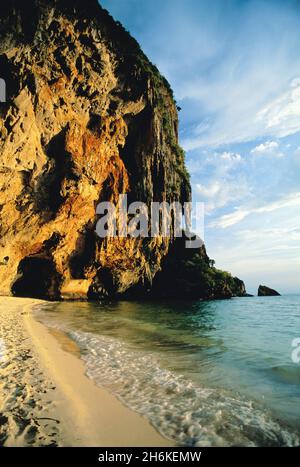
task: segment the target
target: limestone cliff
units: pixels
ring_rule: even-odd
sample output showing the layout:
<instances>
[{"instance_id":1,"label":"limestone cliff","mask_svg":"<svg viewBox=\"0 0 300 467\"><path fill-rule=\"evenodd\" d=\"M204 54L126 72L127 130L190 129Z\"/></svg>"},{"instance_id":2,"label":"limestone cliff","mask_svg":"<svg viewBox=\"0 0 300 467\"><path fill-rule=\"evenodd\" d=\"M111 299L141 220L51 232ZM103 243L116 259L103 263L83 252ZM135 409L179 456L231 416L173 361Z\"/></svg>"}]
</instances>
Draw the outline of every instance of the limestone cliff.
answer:
<instances>
[{"instance_id":1,"label":"limestone cliff","mask_svg":"<svg viewBox=\"0 0 300 467\"><path fill-rule=\"evenodd\" d=\"M101 240L95 233L96 216L95 209L101 200L117 202L120 193L129 193L130 198L149 203L153 200L186 201L190 200L190 184L184 161L184 153L178 145L178 115L172 92L167 82L145 56L135 40L99 6L97 0L8 0L1 8L0 31L0 75L7 83L7 102L0 105L0 293L51 298L92 298L150 289L155 276L168 252L170 240L163 238L136 239L118 238Z\"/></svg>"}]
</instances>

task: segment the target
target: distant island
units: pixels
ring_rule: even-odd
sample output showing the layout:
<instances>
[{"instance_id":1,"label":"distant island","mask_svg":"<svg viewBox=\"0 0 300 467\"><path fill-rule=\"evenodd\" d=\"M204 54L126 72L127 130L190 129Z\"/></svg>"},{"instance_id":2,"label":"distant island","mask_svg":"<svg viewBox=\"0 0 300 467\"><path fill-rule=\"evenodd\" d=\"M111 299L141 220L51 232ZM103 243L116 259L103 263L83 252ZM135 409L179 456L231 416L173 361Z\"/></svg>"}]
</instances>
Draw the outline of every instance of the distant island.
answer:
<instances>
[{"instance_id":1,"label":"distant island","mask_svg":"<svg viewBox=\"0 0 300 467\"><path fill-rule=\"evenodd\" d=\"M260 285L258 289L258 296L280 296L280 293L279 293L275 290L266 286L262 285Z\"/></svg>"}]
</instances>

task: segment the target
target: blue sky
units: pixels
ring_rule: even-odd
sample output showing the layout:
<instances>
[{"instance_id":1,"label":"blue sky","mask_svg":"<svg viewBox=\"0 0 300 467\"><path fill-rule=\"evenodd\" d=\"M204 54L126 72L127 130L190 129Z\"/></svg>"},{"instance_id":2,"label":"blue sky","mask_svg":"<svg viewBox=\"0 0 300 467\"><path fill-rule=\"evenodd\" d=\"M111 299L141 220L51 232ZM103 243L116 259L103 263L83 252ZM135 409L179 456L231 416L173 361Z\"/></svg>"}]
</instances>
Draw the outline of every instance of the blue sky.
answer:
<instances>
[{"instance_id":1,"label":"blue sky","mask_svg":"<svg viewBox=\"0 0 300 467\"><path fill-rule=\"evenodd\" d=\"M300 291L300 51L300 1L294 0L277 1L272 0L101 0L101 4L132 33L141 45L144 51L171 83L178 103L182 109L180 113L180 141L187 153L187 165L191 175L194 200L206 202L205 239L209 255L216 260L216 265L244 279L249 292L255 292L260 282L275 288L284 293Z\"/></svg>"}]
</instances>

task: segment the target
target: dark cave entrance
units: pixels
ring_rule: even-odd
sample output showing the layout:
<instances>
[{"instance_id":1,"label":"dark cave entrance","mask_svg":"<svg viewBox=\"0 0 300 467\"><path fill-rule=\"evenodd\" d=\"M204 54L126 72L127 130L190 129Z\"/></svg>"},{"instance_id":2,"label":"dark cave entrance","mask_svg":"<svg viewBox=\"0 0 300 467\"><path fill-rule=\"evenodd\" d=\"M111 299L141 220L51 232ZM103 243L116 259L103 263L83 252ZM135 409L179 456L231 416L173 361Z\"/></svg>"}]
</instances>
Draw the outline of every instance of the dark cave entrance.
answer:
<instances>
[{"instance_id":1,"label":"dark cave entrance","mask_svg":"<svg viewBox=\"0 0 300 467\"><path fill-rule=\"evenodd\" d=\"M96 235L93 229L94 227L92 223L92 226L87 227L84 233L80 235L77 241L76 246L76 250L71 256L69 262L69 266L72 279L85 279L85 269L92 265L95 259L96 249Z\"/></svg>"},{"instance_id":2,"label":"dark cave entrance","mask_svg":"<svg viewBox=\"0 0 300 467\"><path fill-rule=\"evenodd\" d=\"M30 256L21 260L21 261L18 267L18 275L16 280L12 286L11 291L14 296L35 298L52 300L59 299L60 295L59 292L59 288L61 280L60 276L57 272L54 263L52 259L38 256Z\"/></svg>"}]
</instances>

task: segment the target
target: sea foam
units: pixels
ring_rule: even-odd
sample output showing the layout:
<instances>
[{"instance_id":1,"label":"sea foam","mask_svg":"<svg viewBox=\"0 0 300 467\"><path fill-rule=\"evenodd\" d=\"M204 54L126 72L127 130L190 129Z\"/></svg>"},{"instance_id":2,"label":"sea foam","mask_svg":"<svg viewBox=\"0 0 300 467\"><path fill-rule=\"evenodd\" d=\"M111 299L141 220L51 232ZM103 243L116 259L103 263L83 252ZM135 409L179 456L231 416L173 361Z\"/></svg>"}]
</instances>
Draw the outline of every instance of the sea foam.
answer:
<instances>
[{"instance_id":1,"label":"sea foam","mask_svg":"<svg viewBox=\"0 0 300 467\"><path fill-rule=\"evenodd\" d=\"M86 366L86 373L96 384L107 388L129 407L147 418L156 429L163 435L181 445L192 446L226 446L230 445L249 446L294 446L299 445L299 437L273 419L270 414L242 396L222 389L215 389L200 387L182 376L160 367L159 363L151 353L133 351L127 348L126 344L114 338L78 331L70 331L69 335L80 346Z\"/></svg>"}]
</instances>

